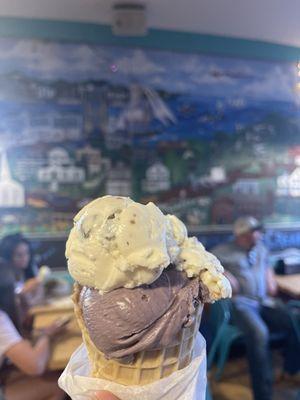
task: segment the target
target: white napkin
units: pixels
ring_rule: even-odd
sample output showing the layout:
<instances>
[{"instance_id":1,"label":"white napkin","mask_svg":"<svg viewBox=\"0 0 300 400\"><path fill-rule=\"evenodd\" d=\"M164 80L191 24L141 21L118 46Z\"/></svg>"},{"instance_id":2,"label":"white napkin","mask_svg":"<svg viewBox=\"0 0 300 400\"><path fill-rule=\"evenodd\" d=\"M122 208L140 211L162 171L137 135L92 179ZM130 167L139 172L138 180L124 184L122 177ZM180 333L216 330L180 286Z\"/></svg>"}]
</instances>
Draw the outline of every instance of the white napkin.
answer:
<instances>
[{"instance_id":1,"label":"white napkin","mask_svg":"<svg viewBox=\"0 0 300 400\"><path fill-rule=\"evenodd\" d=\"M95 392L101 390L108 390L117 396L122 400L205 400L206 386L206 345L204 337L199 333L196 340L193 359L189 366L172 374L167 377L153 383L142 386L126 386L102 379L90 377L89 374L90 368L86 349L83 344L74 352L69 361L58 382L60 387L74 400L90 400Z\"/></svg>"}]
</instances>

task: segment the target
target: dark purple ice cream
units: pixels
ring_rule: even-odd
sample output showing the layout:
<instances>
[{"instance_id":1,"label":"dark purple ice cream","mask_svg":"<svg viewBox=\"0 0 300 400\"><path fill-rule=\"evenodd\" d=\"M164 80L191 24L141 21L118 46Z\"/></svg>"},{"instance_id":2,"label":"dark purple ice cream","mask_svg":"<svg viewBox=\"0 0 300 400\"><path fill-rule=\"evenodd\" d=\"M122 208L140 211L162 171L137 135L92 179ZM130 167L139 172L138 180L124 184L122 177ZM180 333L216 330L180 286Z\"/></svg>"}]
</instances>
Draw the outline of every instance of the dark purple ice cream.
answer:
<instances>
[{"instance_id":1,"label":"dark purple ice cream","mask_svg":"<svg viewBox=\"0 0 300 400\"><path fill-rule=\"evenodd\" d=\"M102 295L95 289L87 287L81 289L80 302L86 327L91 339L97 348L109 358L122 358L146 349L162 348L171 344L182 327L190 325L193 321L193 316L199 297L199 278L189 279L184 272L180 272L173 269L166 269L154 283L137 287L133 289L119 288Z\"/></svg>"}]
</instances>

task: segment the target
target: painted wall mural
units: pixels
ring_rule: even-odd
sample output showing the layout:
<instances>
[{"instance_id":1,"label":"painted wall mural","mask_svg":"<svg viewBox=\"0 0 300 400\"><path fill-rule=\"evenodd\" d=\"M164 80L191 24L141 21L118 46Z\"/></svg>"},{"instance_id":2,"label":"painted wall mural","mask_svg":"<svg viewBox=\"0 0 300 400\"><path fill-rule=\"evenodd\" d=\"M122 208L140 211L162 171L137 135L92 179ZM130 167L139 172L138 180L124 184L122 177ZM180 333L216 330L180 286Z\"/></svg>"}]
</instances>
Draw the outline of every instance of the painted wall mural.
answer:
<instances>
[{"instance_id":1,"label":"painted wall mural","mask_svg":"<svg viewBox=\"0 0 300 400\"><path fill-rule=\"evenodd\" d=\"M210 224L216 226L230 224L238 215L251 214L270 223L300 222L300 98L297 89L297 66L291 63L272 62L119 47L0 38L0 234L20 229L26 232L60 234L68 230L75 212L89 200L104 194L131 196L142 202L155 201L167 212L175 213L196 231Z\"/></svg>"}]
</instances>

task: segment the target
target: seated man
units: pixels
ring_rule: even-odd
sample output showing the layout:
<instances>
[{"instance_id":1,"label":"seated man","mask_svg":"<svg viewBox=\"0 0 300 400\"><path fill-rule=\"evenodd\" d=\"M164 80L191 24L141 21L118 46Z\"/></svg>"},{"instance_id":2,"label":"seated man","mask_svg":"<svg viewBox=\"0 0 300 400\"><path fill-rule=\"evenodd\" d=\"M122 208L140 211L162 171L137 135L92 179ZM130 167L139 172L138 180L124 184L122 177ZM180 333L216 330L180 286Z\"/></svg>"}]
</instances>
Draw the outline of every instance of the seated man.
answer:
<instances>
[{"instance_id":1,"label":"seated man","mask_svg":"<svg viewBox=\"0 0 300 400\"><path fill-rule=\"evenodd\" d=\"M269 330L284 331L286 335L284 369L290 374L294 374L300 369L300 346L291 319L280 302L271 297L276 295L277 287L272 270L268 264L268 252L261 240L261 225L254 217L241 217L234 224L234 240L216 247L212 251L220 260L226 271L226 275L232 285L233 295L232 301L233 305L233 316L237 325L244 334L246 342L248 359L255 400L272 400L272 378L271 357L269 353Z\"/></svg>"}]
</instances>

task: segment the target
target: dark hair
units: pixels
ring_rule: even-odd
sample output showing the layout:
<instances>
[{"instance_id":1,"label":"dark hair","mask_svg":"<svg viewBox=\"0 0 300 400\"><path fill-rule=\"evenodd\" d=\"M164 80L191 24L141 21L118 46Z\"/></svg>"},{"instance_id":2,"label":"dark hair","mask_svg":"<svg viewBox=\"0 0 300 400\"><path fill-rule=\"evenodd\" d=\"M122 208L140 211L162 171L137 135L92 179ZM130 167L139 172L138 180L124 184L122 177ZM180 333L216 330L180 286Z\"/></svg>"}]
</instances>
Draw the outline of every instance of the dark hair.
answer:
<instances>
[{"instance_id":1,"label":"dark hair","mask_svg":"<svg viewBox=\"0 0 300 400\"><path fill-rule=\"evenodd\" d=\"M18 233L5 236L0 243L0 257L5 261L3 262L11 263L14 251L19 244L25 244L28 246L30 257L28 265L24 271L24 275L25 279L29 279L35 277L34 268L34 262L33 251L30 243L21 233Z\"/></svg>"},{"instance_id":2,"label":"dark hair","mask_svg":"<svg viewBox=\"0 0 300 400\"><path fill-rule=\"evenodd\" d=\"M20 330L20 318L19 309L17 305L14 288L14 275L11 269L6 263L0 262L0 310L4 311L10 318L14 324L17 329Z\"/></svg>"}]
</instances>

